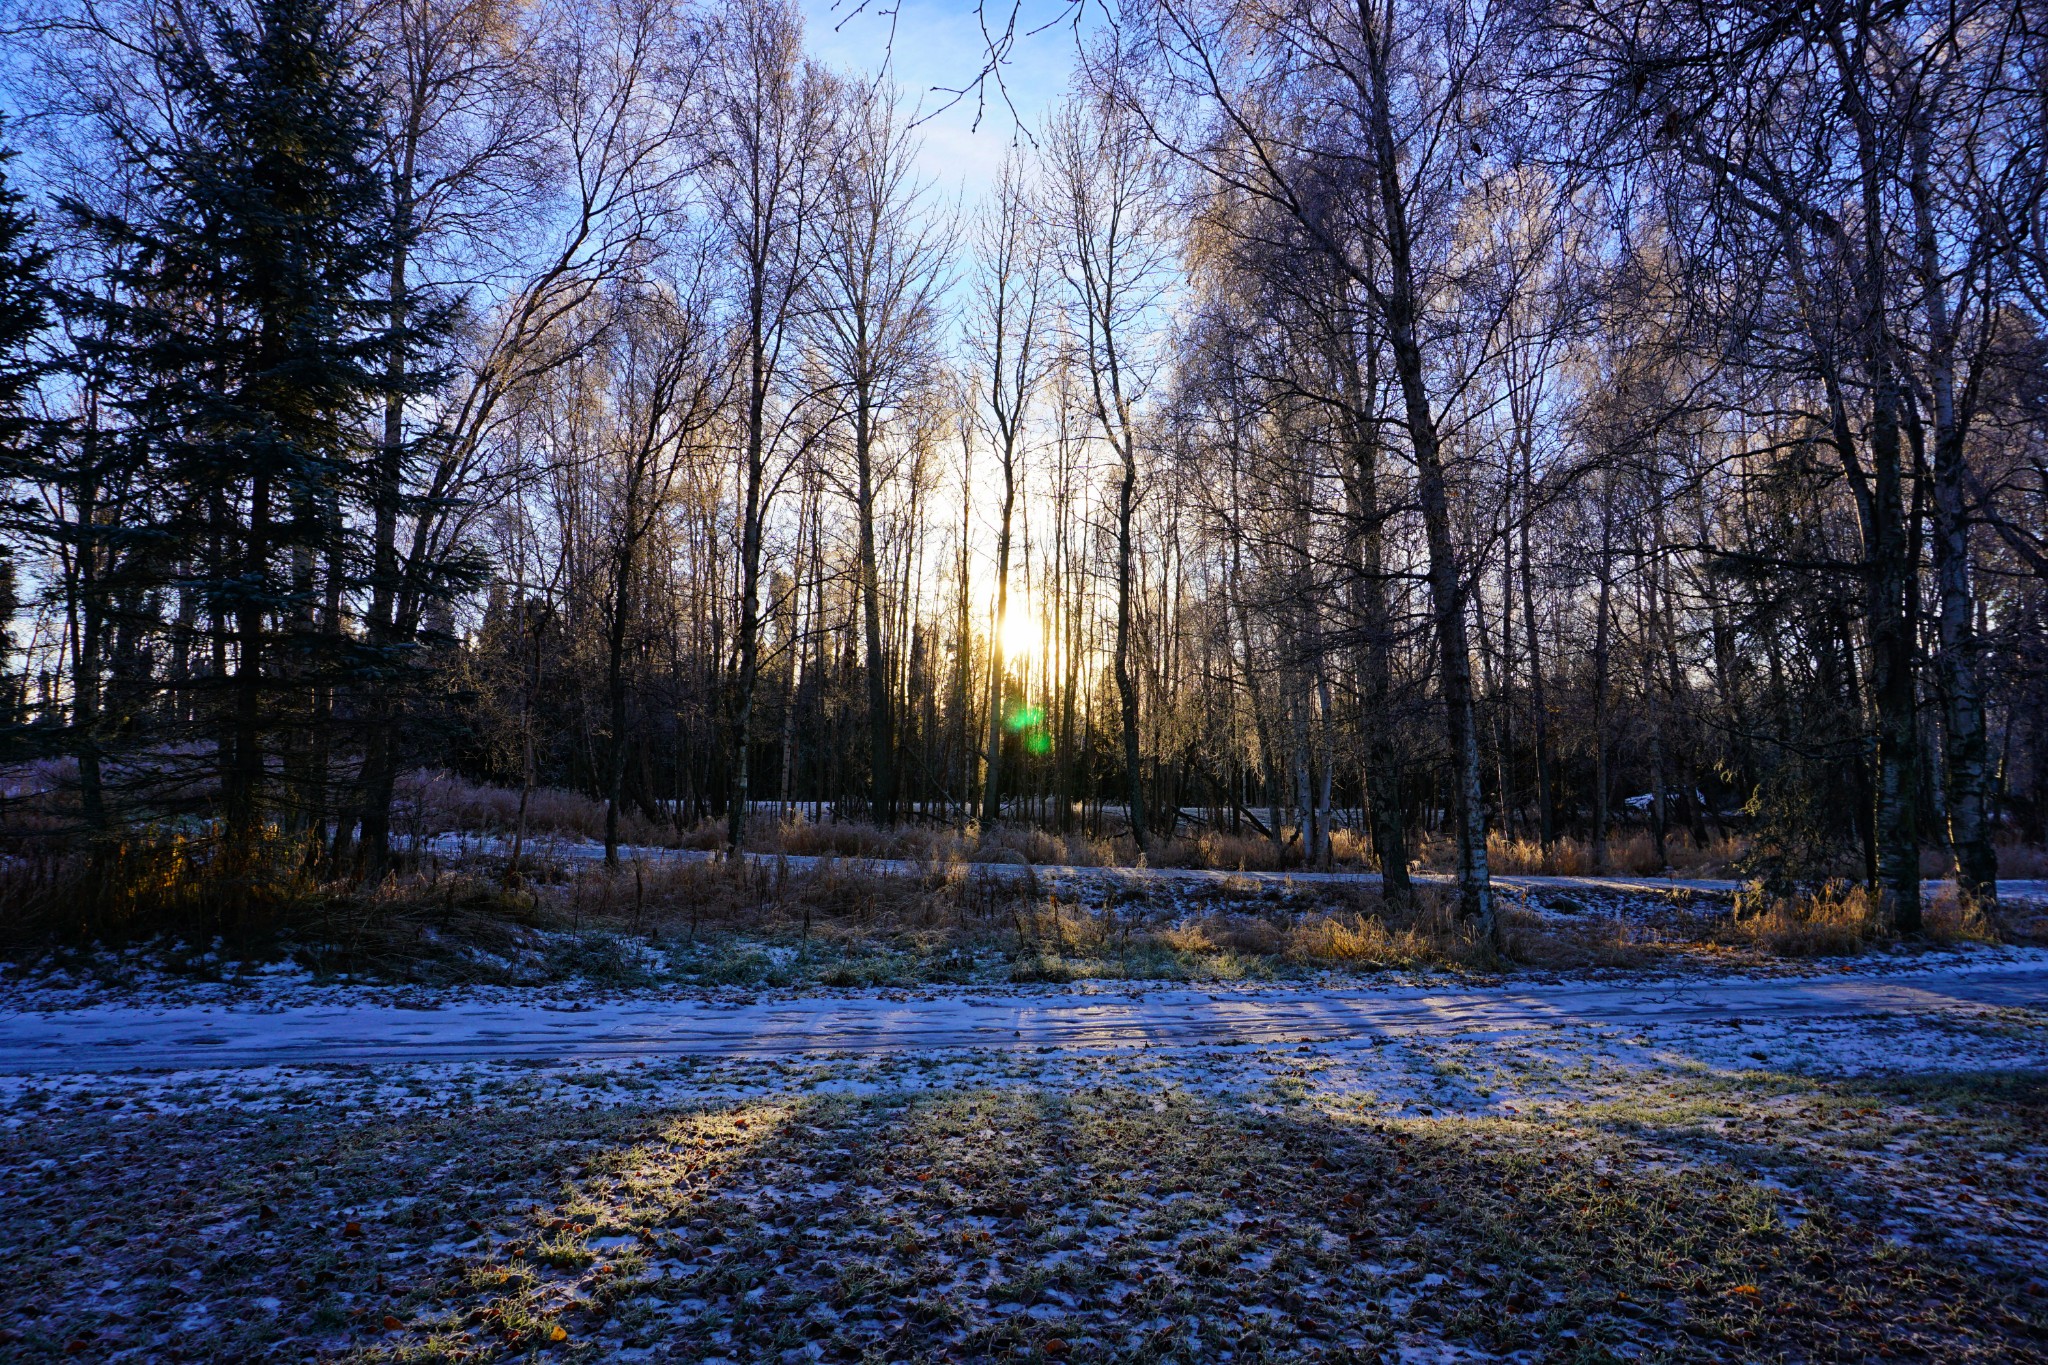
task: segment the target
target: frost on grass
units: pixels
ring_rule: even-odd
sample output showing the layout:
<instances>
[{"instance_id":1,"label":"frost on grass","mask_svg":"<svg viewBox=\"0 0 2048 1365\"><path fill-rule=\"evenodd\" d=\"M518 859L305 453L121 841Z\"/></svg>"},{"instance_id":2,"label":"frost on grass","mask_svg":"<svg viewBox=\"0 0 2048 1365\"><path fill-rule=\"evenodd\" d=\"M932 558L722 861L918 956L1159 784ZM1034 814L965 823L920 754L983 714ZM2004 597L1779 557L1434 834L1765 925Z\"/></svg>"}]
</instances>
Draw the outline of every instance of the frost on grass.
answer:
<instances>
[{"instance_id":1,"label":"frost on grass","mask_svg":"<svg viewBox=\"0 0 2048 1365\"><path fill-rule=\"evenodd\" d=\"M1805 1048L1859 1071L1849 1038L1722 1027L1106 1053L1047 1049L757 1061L400 1067L13 1082L0 1142L4 1355L28 1360L882 1360L1863 1359L1886 1350L1948 1359L2041 1360L2048 1318L2042 1164L2048 1153L2048 1085L2039 1071L1823 1077L1746 1054ZM2039 1057L2038 1020L1924 1021L1882 1047L1960 1065Z\"/></svg>"}]
</instances>

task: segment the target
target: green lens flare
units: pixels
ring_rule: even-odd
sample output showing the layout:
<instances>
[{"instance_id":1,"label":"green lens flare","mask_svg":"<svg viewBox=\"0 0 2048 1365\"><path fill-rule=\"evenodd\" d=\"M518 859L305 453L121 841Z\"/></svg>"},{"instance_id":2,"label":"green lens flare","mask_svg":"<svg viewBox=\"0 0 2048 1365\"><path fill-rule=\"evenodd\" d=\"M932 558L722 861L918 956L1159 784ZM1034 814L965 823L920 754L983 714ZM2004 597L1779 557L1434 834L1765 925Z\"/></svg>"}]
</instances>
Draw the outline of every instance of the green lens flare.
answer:
<instances>
[{"instance_id":1,"label":"green lens flare","mask_svg":"<svg viewBox=\"0 0 2048 1365\"><path fill-rule=\"evenodd\" d=\"M1039 725L1043 722L1044 713L1041 707L1023 707L1014 711L1006 721L1008 728L1014 732L1021 732Z\"/></svg>"}]
</instances>

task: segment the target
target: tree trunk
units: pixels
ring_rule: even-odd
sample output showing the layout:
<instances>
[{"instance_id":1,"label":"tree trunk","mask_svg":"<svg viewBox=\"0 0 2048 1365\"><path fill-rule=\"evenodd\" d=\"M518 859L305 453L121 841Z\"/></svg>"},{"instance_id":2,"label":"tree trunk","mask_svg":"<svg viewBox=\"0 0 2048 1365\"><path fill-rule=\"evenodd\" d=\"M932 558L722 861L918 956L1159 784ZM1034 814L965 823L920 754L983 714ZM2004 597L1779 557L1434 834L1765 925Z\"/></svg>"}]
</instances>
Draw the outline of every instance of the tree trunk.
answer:
<instances>
[{"instance_id":1,"label":"tree trunk","mask_svg":"<svg viewBox=\"0 0 2048 1365\"><path fill-rule=\"evenodd\" d=\"M885 826L893 823L895 816L894 744L891 703L891 677L884 642L874 521L873 437L869 396L863 391L857 400L855 415L855 447L861 605L864 623L870 755L870 809L873 820Z\"/></svg>"},{"instance_id":2,"label":"tree trunk","mask_svg":"<svg viewBox=\"0 0 2048 1365\"><path fill-rule=\"evenodd\" d=\"M983 789L980 818L983 829L992 828L1001 818L1001 747L1005 673L1006 667L1002 635L1007 609L1015 483L1014 451L1007 449L1002 452L1003 491L997 543L996 605L989 649L990 666L989 707Z\"/></svg>"},{"instance_id":3,"label":"tree trunk","mask_svg":"<svg viewBox=\"0 0 2048 1365\"><path fill-rule=\"evenodd\" d=\"M1132 837L1140 854L1146 850L1146 824L1140 767L1138 697L1130 660L1132 601L1133 518L1137 476L1136 453L1131 444L1133 437L1126 426L1120 446L1123 473L1118 485L1117 528L1117 608L1113 668L1119 696L1128 821Z\"/></svg>"},{"instance_id":4,"label":"tree trunk","mask_svg":"<svg viewBox=\"0 0 2048 1365\"><path fill-rule=\"evenodd\" d=\"M1376 169L1385 228L1389 273L1384 305L1388 336L1400 386L1417 474L1416 494L1424 518L1428 557L1428 580L1438 642L1451 765L1461 914L1491 938L1496 930L1487 861L1486 820L1481 786L1482 764L1473 693L1466 615L1466 589L1457 560L1438 433L1431 408L1417 327L1421 303L1413 273L1405 194L1399 179L1401 161L1393 138L1388 89L1387 54L1382 43L1373 50L1372 113Z\"/></svg>"},{"instance_id":5,"label":"tree trunk","mask_svg":"<svg viewBox=\"0 0 2048 1365\"><path fill-rule=\"evenodd\" d=\"M1933 425L1933 490L1934 560L1939 592L1938 655L1944 710L1944 790L1959 900L1972 909L1997 904L1997 868L1986 793L1989 750L1978 667L1969 541L1969 516L1965 487L1964 420L1956 405L1955 344L1933 218L1930 132L1924 117L1915 124L1910 185L1927 326Z\"/></svg>"},{"instance_id":6,"label":"tree trunk","mask_svg":"<svg viewBox=\"0 0 2048 1365\"><path fill-rule=\"evenodd\" d=\"M1520 555L1520 591L1524 630L1527 638L1532 724L1535 748L1539 834L1540 845L1547 853L1556 839L1552 752L1542 652L1533 593L1533 560L1530 525L1532 519L1533 475L1530 441L1524 439L1522 451L1522 474L1524 502L1518 528Z\"/></svg>"}]
</instances>

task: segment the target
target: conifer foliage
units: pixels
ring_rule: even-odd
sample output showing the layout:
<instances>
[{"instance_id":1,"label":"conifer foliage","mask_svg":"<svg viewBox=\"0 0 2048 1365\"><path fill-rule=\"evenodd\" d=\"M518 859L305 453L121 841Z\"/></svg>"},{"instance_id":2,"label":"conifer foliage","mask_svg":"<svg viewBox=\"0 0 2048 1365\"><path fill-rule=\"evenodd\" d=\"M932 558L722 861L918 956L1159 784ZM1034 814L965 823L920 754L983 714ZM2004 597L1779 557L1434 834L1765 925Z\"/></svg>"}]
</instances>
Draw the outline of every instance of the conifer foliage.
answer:
<instances>
[{"instance_id":1,"label":"conifer foliage","mask_svg":"<svg viewBox=\"0 0 2048 1365\"><path fill-rule=\"evenodd\" d=\"M143 193L126 213L65 201L64 209L118 263L102 293L73 292L67 303L92 337L79 351L90 382L107 384L120 417L121 470L88 470L102 441L82 428L69 434L77 483L103 486L116 473L146 481L148 522L90 547L116 580L95 605L130 631L171 637L173 714L193 731L216 770L221 832L228 847L245 846L270 824L319 828L339 810L327 763L347 693L382 680L394 664L343 625L346 596L365 573L356 512L373 496L369 415L396 383L430 386L432 368L390 365L393 350L413 351L432 338L395 322L376 284L397 244L376 159L378 94L361 62L361 45L332 0L260 0L244 9L207 4L205 29L170 27L162 36L162 70L174 115L160 134L132 148Z\"/></svg>"}]
</instances>

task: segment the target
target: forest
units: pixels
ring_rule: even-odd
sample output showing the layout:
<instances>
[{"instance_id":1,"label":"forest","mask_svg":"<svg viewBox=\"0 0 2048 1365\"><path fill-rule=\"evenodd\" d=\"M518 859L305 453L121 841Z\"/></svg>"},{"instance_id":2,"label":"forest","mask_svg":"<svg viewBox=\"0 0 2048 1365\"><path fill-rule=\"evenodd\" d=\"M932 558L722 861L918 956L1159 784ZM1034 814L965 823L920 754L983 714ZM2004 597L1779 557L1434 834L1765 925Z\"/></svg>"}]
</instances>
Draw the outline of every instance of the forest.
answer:
<instances>
[{"instance_id":1,"label":"forest","mask_svg":"<svg viewBox=\"0 0 2048 1365\"><path fill-rule=\"evenodd\" d=\"M1305 1365L1309 1362L2048 1363L2048 5L2017 0L0 0L0 1361L196 1365L687 1362L691 1365Z\"/></svg>"},{"instance_id":2,"label":"forest","mask_svg":"<svg viewBox=\"0 0 2048 1365\"><path fill-rule=\"evenodd\" d=\"M122 882L106 866L164 850L223 888L261 862L376 883L407 863L432 782L460 784L517 845L543 806L597 803L604 846L832 847L829 831L1046 830L1079 862L1376 868L1398 904L1411 866L1454 871L1463 914L1490 923L1490 873L1712 870L1780 889L1860 881L1910 933L1931 875L1975 905L2039 866L2048 797L2048 29L2026 4L1395 0L1359 6L1196 0L982 13L984 60L935 91L817 62L790 0L33 0L8 20L1 280L5 839L40 869L18 896ZM931 111L965 105L1006 136L973 195L942 182L922 142ZM1073 48L1066 92L1025 118L1006 83L1034 42Z\"/></svg>"}]
</instances>

